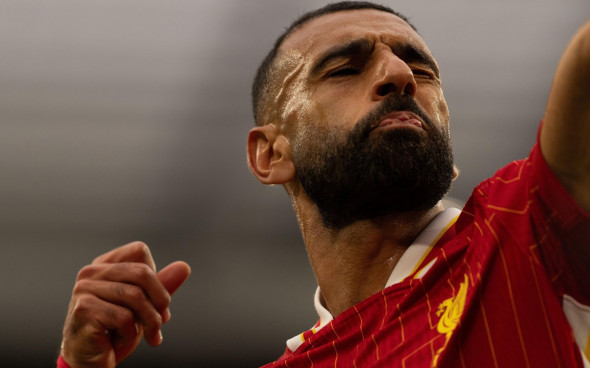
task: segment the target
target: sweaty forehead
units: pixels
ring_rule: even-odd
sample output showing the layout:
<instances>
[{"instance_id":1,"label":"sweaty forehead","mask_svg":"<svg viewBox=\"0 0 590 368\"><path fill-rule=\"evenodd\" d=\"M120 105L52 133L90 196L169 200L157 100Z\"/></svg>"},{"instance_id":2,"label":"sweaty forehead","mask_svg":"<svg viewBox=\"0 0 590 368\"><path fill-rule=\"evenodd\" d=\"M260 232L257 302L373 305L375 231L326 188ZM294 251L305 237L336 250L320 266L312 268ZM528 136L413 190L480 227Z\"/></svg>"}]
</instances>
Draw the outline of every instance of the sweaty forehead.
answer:
<instances>
[{"instance_id":1,"label":"sweaty forehead","mask_svg":"<svg viewBox=\"0 0 590 368\"><path fill-rule=\"evenodd\" d=\"M374 9L351 10L339 11L321 16L311 20L292 32L283 42L280 48L281 53L295 55L299 58L309 59L336 45L363 38L373 42L380 41L392 46L398 43L412 43L430 53L423 39L415 32L413 28L402 19L393 14Z\"/></svg>"}]
</instances>

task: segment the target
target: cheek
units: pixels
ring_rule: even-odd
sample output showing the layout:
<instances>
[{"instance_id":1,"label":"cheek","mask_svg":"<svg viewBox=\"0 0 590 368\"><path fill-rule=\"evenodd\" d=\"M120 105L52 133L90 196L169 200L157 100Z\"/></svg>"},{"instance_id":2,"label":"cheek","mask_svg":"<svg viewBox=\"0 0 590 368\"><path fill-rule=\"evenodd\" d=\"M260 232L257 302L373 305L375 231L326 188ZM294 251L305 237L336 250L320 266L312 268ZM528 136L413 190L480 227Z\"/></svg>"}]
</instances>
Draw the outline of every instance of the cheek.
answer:
<instances>
[{"instance_id":1,"label":"cheek","mask_svg":"<svg viewBox=\"0 0 590 368\"><path fill-rule=\"evenodd\" d=\"M319 122L329 127L348 130L353 129L357 122L375 106L367 103L367 97L362 85L350 83L336 88L319 88L314 95L315 107L318 110L320 119Z\"/></svg>"},{"instance_id":2,"label":"cheek","mask_svg":"<svg viewBox=\"0 0 590 368\"><path fill-rule=\"evenodd\" d=\"M419 97L419 101L427 101L425 105L423 105L426 110L427 114L431 117L432 120L440 125L448 128L449 122L449 113L446 101L443 96L442 91L434 91L436 92L426 93Z\"/></svg>"},{"instance_id":3,"label":"cheek","mask_svg":"<svg viewBox=\"0 0 590 368\"><path fill-rule=\"evenodd\" d=\"M282 104L277 105L282 107L279 113L280 121L284 123L283 127L289 136L303 139L314 133L318 128L331 130L336 128L345 129L352 129L357 122L367 111L368 107L362 104L363 95L362 90L358 85L339 88L312 87L302 82L298 82L296 77L284 84L289 86L288 89L282 90L277 96Z\"/></svg>"},{"instance_id":4,"label":"cheek","mask_svg":"<svg viewBox=\"0 0 590 368\"><path fill-rule=\"evenodd\" d=\"M316 105L313 101L309 92L298 88L292 88L288 94L290 96L276 106L281 106L279 113L279 120L290 126L297 126L310 119L312 112L317 109Z\"/></svg>"},{"instance_id":5,"label":"cheek","mask_svg":"<svg viewBox=\"0 0 590 368\"><path fill-rule=\"evenodd\" d=\"M433 100L432 107L435 112L437 120L442 124L447 124L448 122L449 114L447 106L446 101L442 95L437 98Z\"/></svg>"},{"instance_id":6,"label":"cheek","mask_svg":"<svg viewBox=\"0 0 590 368\"><path fill-rule=\"evenodd\" d=\"M450 122L450 116L448 108L448 106L444 97L441 92L440 98L436 101L435 106L436 104L436 109L437 119L442 126L446 128L447 132L449 132L450 128L449 124Z\"/></svg>"},{"instance_id":7,"label":"cheek","mask_svg":"<svg viewBox=\"0 0 590 368\"><path fill-rule=\"evenodd\" d=\"M309 135L313 134L315 127L326 119L325 113L322 105L315 101L311 92L307 90L300 89L291 91L293 97L286 99L279 113L282 124L281 128L287 137L294 138L294 143L307 139Z\"/></svg>"},{"instance_id":8,"label":"cheek","mask_svg":"<svg viewBox=\"0 0 590 368\"><path fill-rule=\"evenodd\" d=\"M327 116L322 105L310 99L304 103L299 104L291 113L289 121L286 128L286 132L289 137L293 137L292 142L294 149L299 149L301 145L306 146L310 142L314 141L318 134L318 130L325 128Z\"/></svg>"}]
</instances>

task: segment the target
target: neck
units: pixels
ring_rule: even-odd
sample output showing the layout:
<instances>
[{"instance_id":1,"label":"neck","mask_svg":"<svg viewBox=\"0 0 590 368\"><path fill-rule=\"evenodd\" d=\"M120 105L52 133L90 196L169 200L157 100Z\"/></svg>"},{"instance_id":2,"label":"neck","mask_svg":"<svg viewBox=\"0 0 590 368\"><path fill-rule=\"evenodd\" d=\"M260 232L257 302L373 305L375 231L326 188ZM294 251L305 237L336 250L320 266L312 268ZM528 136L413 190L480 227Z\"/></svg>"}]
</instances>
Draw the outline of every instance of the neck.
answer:
<instances>
[{"instance_id":1,"label":"neck","mask_svg":"<svg viewBox=\"0 0 590 368\"><path fill-rule=\"evenodd\" d=\"M301 211L295 206L307 251L320 288L325 305L334 317L359 302L382 290L395 266L403 254L414 240L436 215L443 210L440 204L431 209L424 211L387 216L382 218L357 222L342 229L334 230L323 227L317 214Z\"/></svg>"}]
</instances>

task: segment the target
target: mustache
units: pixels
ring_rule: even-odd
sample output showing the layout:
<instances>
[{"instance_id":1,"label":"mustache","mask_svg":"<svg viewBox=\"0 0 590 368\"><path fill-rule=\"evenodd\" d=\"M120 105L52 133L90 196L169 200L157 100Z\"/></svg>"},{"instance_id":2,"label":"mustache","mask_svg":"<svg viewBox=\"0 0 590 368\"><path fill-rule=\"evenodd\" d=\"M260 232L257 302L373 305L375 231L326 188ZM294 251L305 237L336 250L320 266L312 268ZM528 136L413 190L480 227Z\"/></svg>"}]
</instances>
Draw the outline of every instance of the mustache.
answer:
<instances>
[{"instance_id":1,"label":"mustache","mask_svg":"<svg viewBox=\"0 0 590 368\"><path fill-rule=\"evenodd\" d=\"M397 111L409 111L421 118L429 130L435 129L436 127L426 113L421 109L413 98L409 96L400 96L392 94L385 99L377 106L366 115L359 120L351 132L354 136L361 137L368 137L372 130L378 126L384 116Z\"/></svg>"}]
</instances>

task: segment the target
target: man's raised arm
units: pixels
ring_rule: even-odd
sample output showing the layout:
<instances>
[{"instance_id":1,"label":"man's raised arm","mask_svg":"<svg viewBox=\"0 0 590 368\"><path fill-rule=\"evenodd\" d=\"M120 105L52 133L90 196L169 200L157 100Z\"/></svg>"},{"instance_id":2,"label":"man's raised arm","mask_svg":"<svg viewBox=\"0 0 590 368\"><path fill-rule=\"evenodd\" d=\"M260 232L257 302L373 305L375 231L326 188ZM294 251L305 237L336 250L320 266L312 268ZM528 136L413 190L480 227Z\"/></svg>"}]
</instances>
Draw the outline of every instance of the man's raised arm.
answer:
<instances>
[{"instance_id":1,"label":"man's raised arm","mask_svg":"<svg viewBox=\"0 0 590 368\"><path fill-rule=\"evenodd\" d=\"M590 212L590 20L578 31L569 44L558 66L553 82L546 110L540 138L542 153L551 169L580 206Z\"/></svg>"}]
</instances>

